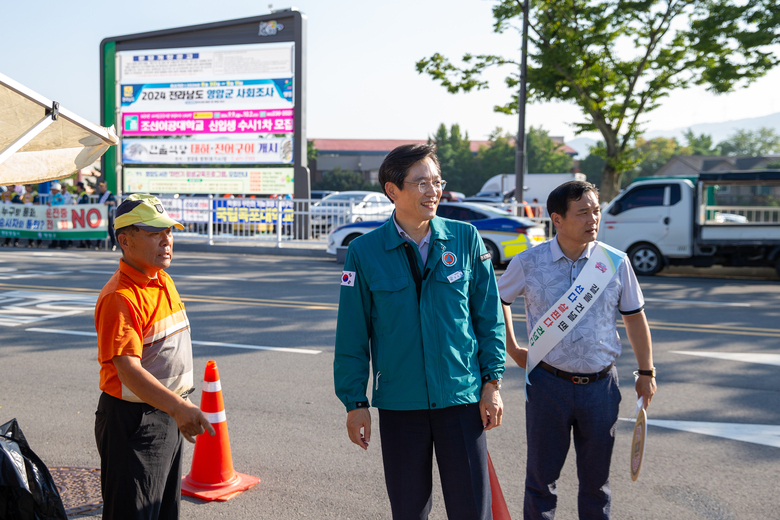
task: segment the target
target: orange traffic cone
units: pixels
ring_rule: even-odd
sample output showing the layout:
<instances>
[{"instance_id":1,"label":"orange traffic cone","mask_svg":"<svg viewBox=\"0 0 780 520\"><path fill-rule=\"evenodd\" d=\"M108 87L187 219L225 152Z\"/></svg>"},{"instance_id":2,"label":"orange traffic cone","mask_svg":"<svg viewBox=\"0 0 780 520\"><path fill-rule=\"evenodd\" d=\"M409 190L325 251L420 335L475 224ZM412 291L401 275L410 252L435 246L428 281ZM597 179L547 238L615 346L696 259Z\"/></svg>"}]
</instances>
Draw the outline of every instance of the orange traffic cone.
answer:
<instances>
[{"instance_id":1,"label":"orange traffic cone","mask_svg":"<svg viewBox=\"0 0 780 520\"><path fill-rule=\"evenodd\" d=\"M259 478L235 472L233 465L221 387L216 361L210 360L206 364L201 402L201 409L217 433L213 437L206 433L197 436L190 473L182 479L181 490L182 495L192 496L209 501L227 501L259 482Z\"/></svg>"},{"instance_id":2,"label":"orange traffic cone","mask_svg":"<svg viewBox=\"0 0 780 520\"><path fill-rule=\"evenodd\" d=\"M493 520L511 520L509 512L490 456L488 452L488 466L492 500L492 508Z\"/></svg>"}]
</instances>

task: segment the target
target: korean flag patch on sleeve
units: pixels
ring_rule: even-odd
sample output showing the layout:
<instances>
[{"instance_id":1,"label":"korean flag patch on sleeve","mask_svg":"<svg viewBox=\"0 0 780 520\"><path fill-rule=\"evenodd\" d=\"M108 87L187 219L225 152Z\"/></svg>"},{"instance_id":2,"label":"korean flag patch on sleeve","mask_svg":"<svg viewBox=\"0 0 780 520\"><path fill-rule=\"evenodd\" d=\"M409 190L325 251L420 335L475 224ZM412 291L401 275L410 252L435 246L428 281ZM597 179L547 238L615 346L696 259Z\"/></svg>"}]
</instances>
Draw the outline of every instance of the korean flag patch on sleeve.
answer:
<instances>
[{"instance_id":1,"label":"korean flag patch on sleeve","mask_svg":"<svg viewBox=\"0 0 780 520\"><path fill-rule=\"evenodd\" d=\"M356 273L352 271L343 271L341 281L341 285L343 286L354 287Z\"/></svg>"}]
</instances>

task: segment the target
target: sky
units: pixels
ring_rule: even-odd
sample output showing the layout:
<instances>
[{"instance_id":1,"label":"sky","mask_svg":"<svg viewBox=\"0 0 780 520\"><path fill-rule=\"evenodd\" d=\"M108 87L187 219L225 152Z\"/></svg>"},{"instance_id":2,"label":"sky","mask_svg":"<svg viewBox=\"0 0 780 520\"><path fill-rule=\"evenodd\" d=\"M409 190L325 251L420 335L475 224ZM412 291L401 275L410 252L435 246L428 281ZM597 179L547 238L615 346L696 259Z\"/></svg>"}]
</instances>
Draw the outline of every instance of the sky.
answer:
<instances>
[{"instance_id":1,"label":"sky","mask_svg":"<svg viewBox=\"0 0 780 520\"><path fill-rule=\"evenodd\" d=\"M490 90L452 95L429 77L416 73L415 62L438 52L457 62L465 52L519 56L520 37L513 31L496 35L492 30L491 0L394 0L385 2L349 0L295 0L294 4L273 0L273 9L295 6L308 17L308 138L426 139L441 125L459 124L472 140L484 140L497 126L515 134L519 118L495 113L492 106L508 102L511 92L503 86L501 70L487 75L492 81ZM240 0L207 1L203 0L136 0L132 3L77 0L71 2L35 0L2 0L4 25L0 37L0 72L92 122L99 123L99 48L102 38L268 14L269 3ZM663 101L663 106L647 116L645 128L649 131L667 130L699 124L763 116L780 111L780 96L776 96L780 67L752 85L728 95L714 96L700 87L676 92ZM527 126L543 127L551 136L563 136L567 142L575 137L571 123L585 120L576 106L557 102L528 105ZM583 134L596 139L599 134Z\"/></svg>"}]
</instances>

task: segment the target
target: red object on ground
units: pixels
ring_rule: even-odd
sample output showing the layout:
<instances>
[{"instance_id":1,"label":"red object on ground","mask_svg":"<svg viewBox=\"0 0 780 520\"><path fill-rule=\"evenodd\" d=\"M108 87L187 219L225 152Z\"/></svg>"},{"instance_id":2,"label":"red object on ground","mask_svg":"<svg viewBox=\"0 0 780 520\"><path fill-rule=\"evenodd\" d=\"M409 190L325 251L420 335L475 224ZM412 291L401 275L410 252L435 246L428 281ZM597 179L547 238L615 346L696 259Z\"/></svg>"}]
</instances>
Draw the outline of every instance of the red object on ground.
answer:
<instances>
[{"instance_id":1,"label":"red object on ground","mask_svg":"<svg viewBox=\"0 0 780 520\"><path fill-rule=\"evenodd\" d=\"M234 470L220 381L216 362L212 360L207 362L204 378L201 402L201 410L208 418L216 433L213 437L206 433L197 436L190 473L182 479L181 490L182 495L192 496L208 501L227 501L259 482L259 478L239 473Z\"/></svg>"},{"instance_id":2,"label":"red object on ground","mask_svg":"<svg viewBox=\"0 0 780 520\"><path fill-rule=\"evenodd\" d=\"M511 520L509 512L491 459L488 452L488 466L492 500L492 508L493 520Z\"/></svg>"}]
</instances>

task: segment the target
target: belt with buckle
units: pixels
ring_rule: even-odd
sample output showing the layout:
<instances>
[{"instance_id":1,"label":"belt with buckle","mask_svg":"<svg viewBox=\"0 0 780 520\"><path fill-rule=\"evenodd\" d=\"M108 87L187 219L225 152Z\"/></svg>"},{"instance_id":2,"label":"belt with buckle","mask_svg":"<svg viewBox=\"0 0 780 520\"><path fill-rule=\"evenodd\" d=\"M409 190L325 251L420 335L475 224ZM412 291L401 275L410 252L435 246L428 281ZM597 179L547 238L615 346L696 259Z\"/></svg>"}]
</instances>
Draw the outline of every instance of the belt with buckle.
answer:
<instances>
[{"instance_id":1,"label":"belt with buckle","mask_svg":"<svg viewBox=\"0 0 780 520\"><path fill-rule=\"evenodd\" d=\"M538 365L539 367L552 374L563 379L568 380L575 384L583 385L597 381L606 377L614 365L614 362L598 373L584 374L574 374L560 370L542 361Z\"/></svg>"}]
</instances>

